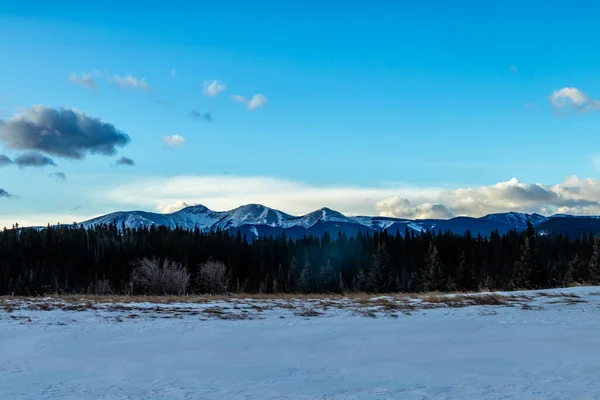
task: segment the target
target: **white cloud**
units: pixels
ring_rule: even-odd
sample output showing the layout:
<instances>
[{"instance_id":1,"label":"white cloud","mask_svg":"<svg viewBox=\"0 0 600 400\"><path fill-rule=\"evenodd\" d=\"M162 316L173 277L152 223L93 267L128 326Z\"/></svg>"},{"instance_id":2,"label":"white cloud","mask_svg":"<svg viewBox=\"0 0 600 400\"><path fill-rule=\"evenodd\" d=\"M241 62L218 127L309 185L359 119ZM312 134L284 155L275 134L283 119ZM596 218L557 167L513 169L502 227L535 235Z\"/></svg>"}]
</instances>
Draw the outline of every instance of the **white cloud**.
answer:
<instances>
[{"instance_id":1,"label":"white cloud","mask_svg":"<svg viewBox=\"0 0 600 400\"><path fill-rule=\"evenodd\" d=\"M80 74L74 73L69 76L69 80L71 83L93 89L97 89L98 85L97 84L96 79L99 75L98 71L95 71L91 73L82 73Z\"/></svg>"},{"instance_id":2,"label":"white cloud","mask_svg":"<svg viewBox=\"0 0 600 400\"><path fill-rule=\"evenodd\" d=\"M233 101L246 104L247 102L248 104L248 99L242 96L238 95L233 95L229 98Z\"/></svg>"},{"instance_id":3,"label":"white cloud","mask_svg":"<svg viewBox=\"0 0 600 400\"><path fill-rule=\"evenodd\" d=\"M441 204L426 203L418 204L413 204L407 199L396 196L393 196L380 201L376 203L375 207L380 216L414 219L446 219L454 217L454 213L445 206Z\"/></svg>"},{"instance_id":4,"label":"white cloud","mask_svg":"<svg viewBox=\"0 0 600 400\"><path fill-rule=\"evenodd\" d=\"M178 135L173 135L169 136L165 136L163 140L166 146L171 147L179 146L183 144L185 140L182 136Z\"/></svg>"},{"instance_id":5,"label":"white cloud","mask_svg":"<svg viewBox=\"0 0 600 400\"><path fill-rule=\"evenodd\" d=\"M205 81L203 85L204 86L203 93L207 96L215 96L222 92L226 89L226 85L223 83L217 80L212 80L214 81Z\"/></svg>"},{"instance_id":6,"label":"white cloud","mask_svg":"<svg viewBox=\"0 0 600 400\"><path fill-rule=\"evenodd\" d=\"M112 79L118 86L122 87L148 91L152 89L144 78L139 79L134 77L130 75L123 77L119 77L121 76L115 74Z\"/></svg>"},{"instance_id":7,"label":"white cloud","mask_svg":"<svg viewBox=\"0 0 600 400\"><path fill-rule=\"evenodd\" d=\"M515 211L532 213L534 212L547 215L558 213L581 214L600 214L600 181L593 179L581 179L573 176L556 185L531 184L523 183L514 178L494 185L469 188L460 188L440 191L436 196L427 198L415 204L398 204L391 202L381 202L377 204L378 212L383 215L396 216L417 216L421 218L427 217L427 213L446 213L441 208L433 206L444 206L450 214L457 216L481 216L492 213Z\"/></svg>"},{"instance_id":8,"label":"white cloud","mask_svg":"<svg viewBox=\"0 0 600 400\"><path fill-rule=\"evenodd\" d=\"M173 204L167 205L163 205L159 206L155 209L160 213L166 214L175 212L190 206L191 205L184 201L180 201Z\"/></svg>"},{"instance_id":9,"label":"white cloud","mask_svg":"<svg viewBox=\"0 0 600 400\"><path fill-rule=\"evenodd\" d=\"M246 104L249 110L253 110L259 107L266 105L268 99L262 94L256 94L249 100L243 96L237 95L233 95L229 97L233 101L241 103Z\"/></svg>"},{"instance_id":10,"label":"white cloud","mask_svg":"<svg viewBox=\"0 0 600 400\"><path fill-rule=\"evenodd\" d=\"M102 190L103 196L108 196L108 201L129 206L164 210L165 208L181 202L202 204L214 210L223 210L232 209L246 203L260 203L292 213L301 214L326 206L332 207L342 212L353 212L372 215L375 211L374 204L379 200L397 194L399 190L390 188L360 188L345 186L316 187L304 183L268 177L242 177L219 175L217 176L183 176L168 178L145 179L108 190ZM403 191L414 198L420 193L427 193L428 189L416 189L406 186Z\"/></svg>"},{"instance_id":11,"label":"white cloud","mask_svg":"<svg viewBox=\"0 0 600 400\"><path fill-rule=\"evenodd\" d=\"M174 78L175 78L177 73L175 69L172 69L170 72L171 77Z\"/></svg>"},{"instance_id":12,"label":"white cloud","mask_svg":"<svg viewBox=\"0 0 600 400\"><path fill-rule=\"evenodd\" d=\"M440 187L418 187L407 185L398 185L382 187L333 186L315 186L304 183L267 177L213 176L179 176L181 177L145 179L101 192L109 201L119 204L158 210L172 209L173 205L191 202L204 205L214 210L227 210L249 203L259 203L296 215L302 214L326 206L350 215L377 215L404 218L448 218L454 216L481 216L491 213L512 211L535 212L548 215L556 213L587 214L600 215L600 181L595 179L581 179L573 176L556 185L529 184L513 179L492 185L449 189Z\"/></svg>"},{"instance_id":13,"label":"white cloud","mask_svg":"<svg viewBox=\"0 0 600 400\"><path fill-rule=\"evenodd\" d=\"M267 101L267 97L261 94L257 94L253 96L253 97L248 103L248 109L253 110L259 107L266 105Z\"/></svg>"},{"instance_id":14,"label":"white cloud","mask_svg":"<svg viewBox=\"0 0 600 400\"><path fill-rule=\"evenodd\" d=\"M600 109L600 101L592 99L585 93L574 87L566 87L559 90L554 90L550 98L550 101L553 106L558 109L565 109L572 108L582 110L587 110Z\"/></svg>"}]
</instances>

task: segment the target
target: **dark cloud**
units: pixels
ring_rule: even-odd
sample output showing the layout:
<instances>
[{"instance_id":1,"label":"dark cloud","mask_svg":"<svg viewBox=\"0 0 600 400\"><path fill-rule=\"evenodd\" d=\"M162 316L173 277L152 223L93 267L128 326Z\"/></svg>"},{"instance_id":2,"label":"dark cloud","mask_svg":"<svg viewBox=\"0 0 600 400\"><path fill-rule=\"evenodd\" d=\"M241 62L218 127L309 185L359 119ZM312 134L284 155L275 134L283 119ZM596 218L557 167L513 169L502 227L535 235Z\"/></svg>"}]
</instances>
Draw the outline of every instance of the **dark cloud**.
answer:
<instances>
[{"instance_id":1,"label":"dark cloud","mask_svg":"<svg viewBox=\"0 0 600 400\"><path fill-rule=\"evenodd\" d=\"M0 198L14 198L19 197L8 193L5 189L1 189L0 187Z\"/></svg>"},{"instance_id":2,"label":"dark cloud","mask_svg":"<svg viewBox=\"0 0 600 400\"><path fill-rule=\"evenodd\" d=\"M130 158L124 157L122 157L116 161L117 166L118 165L129 166L135 166L135 161Z\"/></svg>"},{"instance_id":3,"label":"dark cloud","mask_svg":"<svg viewBox=\"0 0 600 400\"><path fill-rule=\"evenodd\" d=\"M39 153L29 152L31 153L25 153L20 155L16 158L14 162L21 168L28 167L35 167L56 166L55 162L49 157L43 155Z\"/></svg>"},{"instance_id":4,"label":"dark cloud","mask_svg":"<svg viewBox=\"0 0 600 400\"><path fill-rule=\"evenodd\" d=\"M211 122L212 120L212 116L210 112L201 113L195 109L190 112L190 117L194 119L203 119L208 122Z\"/></svg>"},{"instance_id":5,"label":"dark cloud","mask_svg":"<svg viewBox=\"0 0 600 400\"><path fill-rule=\"evenodd\" d=\"M32 150L60 157L76 159L82 159L88 154L115 155L117 147L123 147L131 141L128 135L116 129L114 125L102 121L96 118L92 118L77 110L62 108L58 110L53 108L41 106L35 106L25 110L22 114L0 122L0 138L8 148L20 150Z\"/></svg>"},{"instance_id":6,"label":"dark cloud","mask_svg":"<svg viewBox=\"0 0 600 400\"><path fill-rule=\"evenodd\" d=\"M12 159L10 159L7 155L3 154L0 154L0 167L2 167L13 164L14 163Z\"/></svg>"},{"instance_id":7,"label":"dark cloud","mask_svg":"<svg viewBox=\"0 0 600 400\"><path fill-rule=\"evenodd\" d=\"M49 174L48 177L56 181L63 181L67 179L66 174L63 172L56 172Z\"/></svg>"}]
</instances>

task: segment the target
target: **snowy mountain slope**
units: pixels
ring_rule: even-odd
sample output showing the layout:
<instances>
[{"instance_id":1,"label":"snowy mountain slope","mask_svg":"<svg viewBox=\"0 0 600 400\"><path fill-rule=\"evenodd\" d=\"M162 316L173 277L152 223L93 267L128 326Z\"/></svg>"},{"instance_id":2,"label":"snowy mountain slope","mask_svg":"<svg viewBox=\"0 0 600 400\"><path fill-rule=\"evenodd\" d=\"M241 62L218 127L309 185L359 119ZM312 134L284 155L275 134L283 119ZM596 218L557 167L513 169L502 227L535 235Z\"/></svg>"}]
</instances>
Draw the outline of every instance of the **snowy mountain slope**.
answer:
<instances>
[{"instance_id":1,"label":"snowy mountain slope","mask_svg":"<svg viewBox=\"0 0 600 400\"><path fill-rule=\"evenodd\" d=\"M527 225L527 221L529 221L535 226L536 226L547 221L550 218L537 214L528 214L522 213L510 212L508 213L504 213L490 214L485 216L479 219L496 223L500 222L501 223L508 224L517 228L525 229Z\"/></svg>"},{"instance_id":2,"label":"snowy mountain slope","mask_svg":"<svg viewBox=\"0 0 600 400\"><path fill-rule=\"evenodd\" d=\"M308 229L318 223L330 222L347 223L352 224L356 222L350 218L345 216L339 212L326 208L322 208L320 209L300 217L295 217L284 222L281 226L285 228L288 228L296 226L306 228Z\"/></svg>"},{"instance_id":3,"label":"snowy mountain slope","mask_svg":"<svg viewBox=\"0 0 600 400\"><path fill-rule=\"evenodd\" d=\"M285 223L283 222L295 217L293 217L280 211L257 204L249 204L237 208L228 212L223 212L220 220L210 226L213 229L219 228L223 230L237 228L243 225L265 225L273 227L280 227Z\"/></svg>"},{"instance_id":4,"label":"snowy mountain slope","mask_svg":"<svg viewBox=\"0 0 600 400\"><path fill-rule=\"evenodd\" d=\"M388 230L398 224L402 226L410 224L413 221L405 219L397 219L385 217L377 217L359 216L351 217L352 220L360 224L376 230Z\"/></svg>"},{"instance_id":5,"label":"snowy mountain slope","mask_svg":"<svg viewBox=\"0 0 600 400\"><path fill-rule=\"evenodd\" d=\"M275 236L285 233L288 237L301 237L305 235L321 235L326 231L333 235L340 231L354 236L359 230L366 234L385 230L391 233L399 232L403 235L406 230L418 233L429 230L451 231L460 234L470 231L474 235L488 236L495 230L502 234L514 229L521 231L526 228L529 219L539 232L563 232L572 235L587 233L592 229L600 232L600 219L596 217L577 217L565 215L547 217L537 214L527 214L515 212L492 214L480 218L460 217L444 220L437 219L419 220L364 216L348 217L337 211L325 207L302 216L295 216L258 204L248 204L229 211L213 211L202 205L192 206L170 214L161 214L142 211L117 212L82 222L83 227L115 223L119 227L123 225L130 228L153 225L207 231L218 229L238 231L250 237Z\"/></svg>"},{"instance_id":6,"label":"snowy mountain slope","mask_svg":"<svg viewBox=\"0 0 600 400\"><path fill-rule=\"evenodd\" d=\"M109 224L114 223L119 227L123 224L129 228L136 228L154 225L174 228L178 226L188 229L193 229L197 227L203 230L210 230L212 226L226 216L227 212L215 212L203 206L191 206L174 213L168 214L151 213L142 211L120 212L113 213L95 218L81 223L86 228L96 225Z\"/></svg>"}]
</instances>

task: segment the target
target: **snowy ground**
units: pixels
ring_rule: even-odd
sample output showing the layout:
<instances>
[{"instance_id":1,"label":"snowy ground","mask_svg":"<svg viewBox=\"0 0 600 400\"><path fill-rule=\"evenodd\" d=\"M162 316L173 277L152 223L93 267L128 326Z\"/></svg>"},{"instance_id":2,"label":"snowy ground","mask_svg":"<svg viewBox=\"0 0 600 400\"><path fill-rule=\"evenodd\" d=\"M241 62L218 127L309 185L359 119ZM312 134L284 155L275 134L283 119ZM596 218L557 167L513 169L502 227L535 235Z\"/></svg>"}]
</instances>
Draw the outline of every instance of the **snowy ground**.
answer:
<instances>
[{"instance_id":1,"label":"snowy ground","mask_svg":"<svg viewBox=\"0 0 600 400\"><path fill-rule=\"evenodd\" d=\"M378 298L370 299L264 300L241 299L170 304L130 303L99 304L88 301L47 299L28 300L0 299L0 399L327 399L600 399L600 288L575 288L474 297Z\"/></svg>"}]
</instances>

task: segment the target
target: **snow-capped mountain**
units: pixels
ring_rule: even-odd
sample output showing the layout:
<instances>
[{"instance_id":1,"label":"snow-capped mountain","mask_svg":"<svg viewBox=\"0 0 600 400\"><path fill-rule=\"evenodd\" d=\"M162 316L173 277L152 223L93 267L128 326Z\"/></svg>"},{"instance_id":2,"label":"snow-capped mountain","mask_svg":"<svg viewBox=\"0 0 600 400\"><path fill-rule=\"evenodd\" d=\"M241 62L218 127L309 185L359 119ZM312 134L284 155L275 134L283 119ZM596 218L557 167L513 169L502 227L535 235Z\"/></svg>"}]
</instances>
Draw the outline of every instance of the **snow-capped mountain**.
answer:
<instances>
[{"instance_id":1,"label":"snow-capped mountain","mask_svg":"<svg viewBox=\"0 0 600 400\"><path fill-rule=\"evenodd\" d=\"M386 230L391 233L410 231L417 233L429 230L451 231L459 234L468 231L475 235L479 234L486 236L496 230L502 234L514 229L521 231L525 229L529 220L541 233L560 232L571 234L587 233L591 230L600 231L600 219L596 217L587 217L563 215L548 217L537 214L528 214L515 212L492 214L480 218L458 217L446 220L433 219L427 220L412 220L395 218L359 216L348 217L337 211L327 208L323 208L302 216L295 216L258 204L248 204L229 211L213 211L202 205L191 206L170 214L163 214L140 211L118 212L98 217L81 223L85 227L103 224L116 223L118 227L125 226L131 228L155 225L173 228L178 227L185 229L199 229L205 232L217 229L238 231L250 237L269 235L277 236L283 233L290 237L300 237L304 235L321 235L326 231L333 235L341 231L349 235L354 235L359 231L371 233Z\"/></svg>"},{"instance_id":2,"label":"snow-capped mountain","mask_svg":"<svg viewBox=\"0 0 600 400\"><path fill-rule=\"evenodd\" d=\"M322 208L320 209L300 217L287 221L283 226L287 228L292 227L298 227L309 228L320 222L347 223L356 223L356 221L350 218L345 216L339 212L326 208Z\"/></svg>"},{"instance_id":3,"label":"snow-capped mountain","mask_svg":"<svg viewBox=\"0 0 600 400\"><path fill-rule=\"evenodd\" d=\"M264 225L272 227L279 227L286 221L293 218L292 216L277 210L273 209L257 204L248 204L227 212L219 213L221 218L209 227L213 229L219 228L224 230L238 228L244 225Z\"/></svg>"},{"instance_id":4,"label":"snow-capped mountain","mask_svg":"<svg viewBox=\"0 0 600 400\"><path fill-rule=\"evenodd\" d=\"M536 213L532 214L519 213L515 212L507 212L509 213L488 214L480 219L492 222L497 222L511 225L518 229L525 229L527 225L527 221L529 221L535 226L547 221L549 218Z\"/></svg>"}]
</instances>

